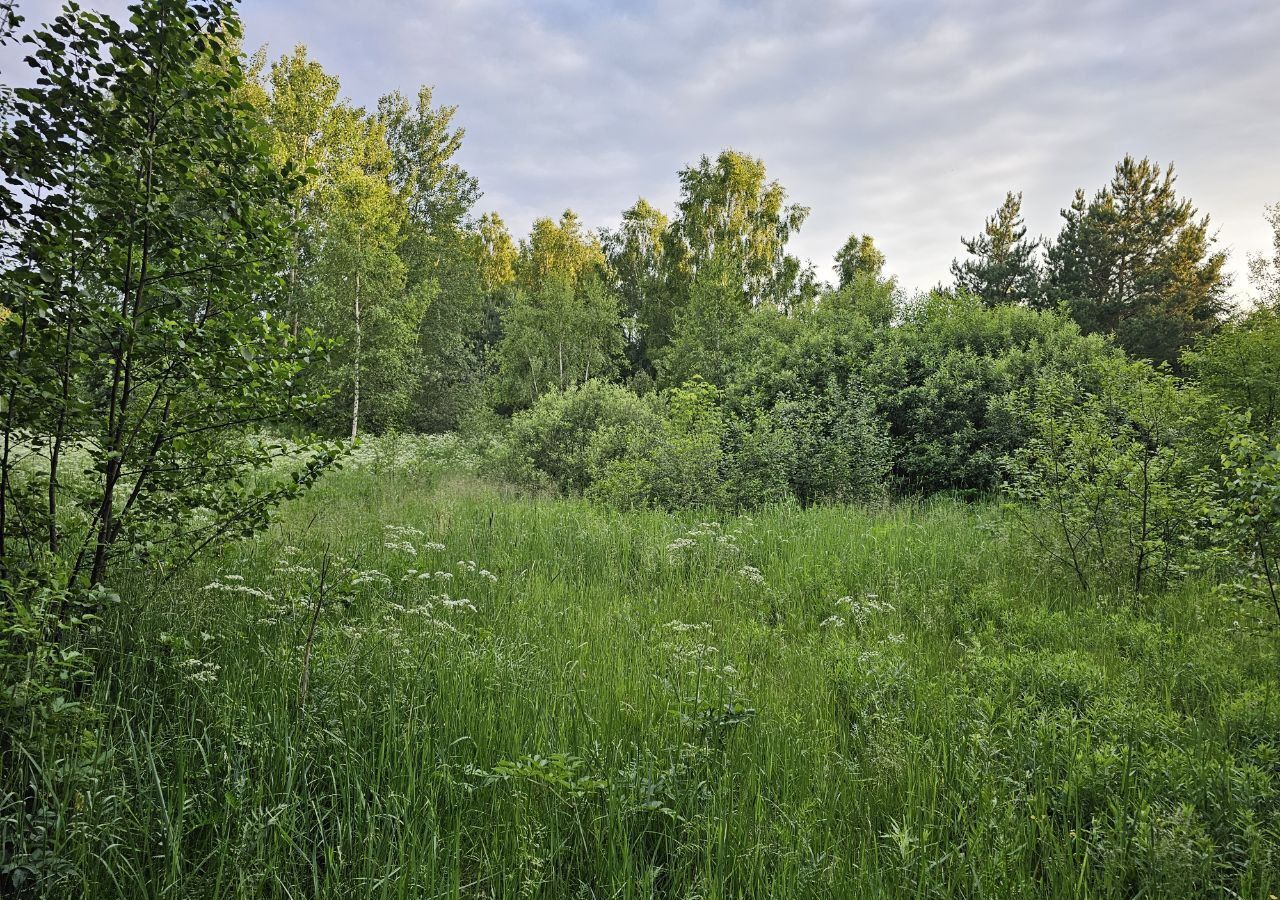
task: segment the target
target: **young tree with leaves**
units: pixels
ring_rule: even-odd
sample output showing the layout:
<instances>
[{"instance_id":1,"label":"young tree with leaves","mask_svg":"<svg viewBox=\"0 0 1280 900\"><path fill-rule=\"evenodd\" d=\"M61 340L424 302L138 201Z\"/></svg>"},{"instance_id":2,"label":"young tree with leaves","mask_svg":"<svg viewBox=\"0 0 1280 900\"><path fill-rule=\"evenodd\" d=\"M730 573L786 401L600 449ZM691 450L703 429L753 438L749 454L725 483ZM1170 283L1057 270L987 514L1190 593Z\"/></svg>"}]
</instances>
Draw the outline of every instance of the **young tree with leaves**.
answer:
<instances>
[{"instance_id":1,"label":"young tree with leaves","mask_svg":"<svg viewBox=\"0 0 1280 900\"><path fill-rule=\"evenodd\" d=\"M664 280L676 307L683 305L700 270L711 264L731 267L745 308L769 307L785 311L814 292L813 276L787 249L787 243L809 215L806 207L786 203L786 191L777 181L768 181L764 162L739 152L726 149L714 160L705 156L679 173L681 195L671 227L666 231L663 252ZM655 349L669 341L670 335L656 334Z\"/></svg>"},{"instance_id":2,"label":"young tree with leaves","mask_svg":"<svg viewBox=\"0 0 1280 900\"><path fill-rule=\"evenodd\" d=\"M252 103L268 126L276 162L292 167L300 176L290 198L291 241L287 275L287 288L277 311L289 320L295 334L302 328L319 324L308 293L310 270L317 258L323 193L352 153L351 145L361 131L360 112L340 98L340 82L309 56L305 46L299 45L266 68L265 50L260 50L250 59L249 78L241 89L245 98Z\"/></svg>"},{"instance_id":3,"label":"young tree with leaves","mask_svg":"<svg viewBox=\"0 0 1280 900\"><path fill-rule=\"evenodd\" d=\"M417 326L429 297L407 291L403 264L397 253L404 209L387 180L388 159L377 123L367 122L365 152L337 172L323 194L318 255L311 288L317 314L329 334L341 340L334 352L336 365L326 375L329 384L339 388L349 404L350 439L355 440L360 431L362 410L382 426L398 423L402 415L408 373L405 363L412 351Z\"/></svg>"},{"instance_id":4,"label":"young tree with leaves","mask_svg":"<svg viewBox=\"0 0 1280 900\"><path fill-rule=\"evenodd\" d=\"M287 206L296 182L273 161L267 139L240 98L244 77L237 53L240 28L232 3L149 0L131 5L128 23L72 7L30 37L36 86L17 90L0 157L9 189L0 257L0 283L14 310L0 325L7 352L0 373L4 401L0 458L0 588L11 601L17 578L73 587L103 583L112 562L126 555L181 561L220 537L261 528L277 503L314 480L335 451L316 454L286 482L253 478L290 448L250 437L250 430L295 416L312 404L296 385L315 348L264 312L274 305L288 248ZM74 448L90 448L93 467L79 479L65 471Z\"/></svg>"},{"instance_id":5,"label":"young tree with leaves","mask_svg":"<svg viewBox=\"0 0 1280 900\"><path fill-rule=\"evenodd\" d=\"M616 295L609 285L606 259L600 242L584 234L577 214L567 210L557 223L545 217L534 222L530 238L521 245L511 305L503 315L503 335L499 348L498 397L505 406L524 406L534 403L542 394L613 374L622 349L623 334Z\"/></svg>"},{"instance_id":6,"label":"young tree with leaves","mask_svg":"<svg viewBox=\"0 0 1280 900\"><path fill-rule=\"evenodd\" d=\"M667 216L641 197L635 204L623 213L621 225L616 230L605 234L604 242L623 315L629 320L630 351L634 366L647 366L651 335L668 334L671 329L671 302L663 282L663 260L664 238L670 223Z\"/></svg>"},{"instance_id":7,"label":"young tree with leaves","mask_svg":"<svg viewBox=\"0 0 1280 900\"><path fill-rule=\"evenodd\" d=\"M882 280L886 257L875 245L874 239L868 234L854 235L849 237L835 256L835 269L838 278L837 285L839 289L848 287L863 279Z\"/></svg>"}]
</instances>

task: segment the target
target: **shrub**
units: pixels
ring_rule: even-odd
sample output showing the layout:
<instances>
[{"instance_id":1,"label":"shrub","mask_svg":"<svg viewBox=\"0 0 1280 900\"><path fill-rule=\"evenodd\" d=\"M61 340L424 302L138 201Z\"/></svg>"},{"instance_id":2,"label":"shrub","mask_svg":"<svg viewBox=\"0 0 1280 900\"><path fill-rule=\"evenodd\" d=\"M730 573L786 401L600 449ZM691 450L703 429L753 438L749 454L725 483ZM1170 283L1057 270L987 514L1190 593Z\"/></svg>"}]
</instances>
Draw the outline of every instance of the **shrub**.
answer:
<instances>
[{"instance_id":1,"label":"shrub","mask_svg":"<svg viewBox=\"0 0 1280 900\"><path fill-rule=\"evenodd\" d=\"M623 387L593 379L582 386L542 395L529 410L519 413L513 418L507 442L497 455L496 464L499 474L519 483L534 484L549 483L565 494L583 493L590 483L593 470L607 464L611 453L625 453L625 442L614 442L612 451L605 452L597 438L597 433L624 434L633 427L641 433L659 430L662 422L651 406Z\"/></svg>"},{"instance_id":2,"label":"shrub","mask_svg":"<svg viewBox=\"0 0 1280 900\"><path fill-rule=\"evenodd\" d=\"M1280 627L1280 443L1273 444L1247 432L1234 437L1223 457L1224 478L1217 497L1221 541L1238 566L1240 578L1230 587L1238 598L1260 602L1274 614L1276 626Z\"/></svg>"},{"instance_id":3,"label":"shrub","mask_svg":"<svg viewBox=\"0 0 1280 900\"><path fill-rule=\"evenodd\" d=\"M891 449L886 427L878 418L868 397L855 385L840 385L833 378L822 392L785 400L777 405L769 415L777 430L786 436L790 457L786 471L791 490L803 505L823 501L848 502L872 497L884 489L892 464Z\"/></svg>"},{"instance_id":4,"label":"shrub","mask_svg":"<svg viewBox=\"0 0 1280 900\"><path fill-rule=\"evenodd\" d=\"M1221 330L1200 343L1196 351L1184 354L1183 361L1205 392L1231 410L1250 415L1251 428L1259 433L1273 435L1280 431L1280 307L1261 307L1239 320L1225 325Z\"/></svg>"},{"instance_id":5,"label":"shrub","mask_svg":"<svg viewBox=\"0 0 1280 900\"><path fill-rule=\"evenodd\" d=\"M595 481L590 492L592 496L620 506L646 505L672 509L722 505L727 497L721 473L724 457L722 445L726 429L717 388L697 377L680 387L663 392L655 409L661 414L657 429L635 422L625 428L604 428L596 437L592 452Z\"/></svg>"},{"instance_id":6,"label":"shrub","mask_svg":"<svg viewBox=\"0 0 1280 900\"><path fill-rule=\"evenodd\" d=\"M867 360L865 382L873 388L879 413L888 421L895 446L895 477L901 489L929 493L942 490L989 491L999 486L999 459L1018 450L1030 436L1023 421L1009 409L1009 394L1027 389L1048 372L1086 372L1101 360L1120 358L1120 354L1100 338L1083 336L1075 324L1055 314L1014 307L985 308L978 299L934 292L910 309L902 325L888 331Z\"/></svg>"},{"instance_id":7,"label":"shrub","mask_svg":"<svg viewBox=\"0 0 1280 900\"><path fill-rule=\"evenodd\" d=\"M1032 436L1027 445L1006 459L1007 492L1027 505L1014 507L1016 517L1036 547L1048 558L1071 572L1082 588L1126 584L1137 592L1176 573L1192 538L1200 500L1195 469L1184 450L1197 405L1193 392L1179 388L1175 378L1153 371L1146 363L1107 363L1085 376L1099 378L1099 393L1085 392L1075 377L1058 373L1043 377L1026 409Z\"/></svg>"},{"instance_id":8,"label":"shrub","mask_svg":"<svg viewBox=\"0 0 1280 900\"><path fill-rule=\"evenodd\" d=\"M793 496L789 479L789 468L794 456L794 442L792 434L778 427L769 415L759 411L752 420L731 419L726 427L724 468L726 479L725 489L727 502L735 507L742 508L788 500Z\"/></svg>"}]
</instances>

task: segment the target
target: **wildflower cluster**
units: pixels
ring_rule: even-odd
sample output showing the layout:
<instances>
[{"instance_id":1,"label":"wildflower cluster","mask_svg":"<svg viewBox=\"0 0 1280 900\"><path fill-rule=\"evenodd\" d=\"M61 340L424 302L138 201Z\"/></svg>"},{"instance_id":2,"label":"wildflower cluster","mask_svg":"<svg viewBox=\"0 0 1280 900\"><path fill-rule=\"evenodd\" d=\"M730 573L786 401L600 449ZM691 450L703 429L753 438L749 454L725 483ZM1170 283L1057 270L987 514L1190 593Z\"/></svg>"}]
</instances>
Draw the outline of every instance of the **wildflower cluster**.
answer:
<instances>
[{"instance_id":1,"label":"wildflower cluster","mask_svg":"<svg viewBox=\"0 0 1280 900\"><path fill-rule=\"evenodd\" d=\"M217 664L196 658L189 658L182 664L185 680L195 684L211 684L216 683L221 666Z\"/></svg>"},{"instance_id":2,"label":"wildflower cluster","mask_svg":"<svg viewBox=\"0 0 1280 900\"><path fill-rule=\"evenodd\" d=\"M413 540L422 537L426 534L420 529L407 525L385 524L384 529L384 548L405 554L415 558L418 554L418 549ZM443 545L429 544L423 549L444 549Z\"/></svg>"},{"instance_id":3,"label":"wildflower cluster","mask_svg":"<svg viewBox=\"0 0 1280 900\"><path fill-rule=\"evenodd\" d=\"M690 529L666 545L667 554L674 559L682 557L700 549L713 556L729 559L739 556L741 552L737 534L724 531L720 524L713 522L702 522Z\"/></svg>"},{"instance_id":4,"label":"wildflower cluster","mask_svg":"<svg viewBox=\"0 0 1280 900\"><path fill-rule=\"evenodd\" d=\"M738 574L740 578L752 584L759 585L765 585L765 580L764 576L758 568L748 565L744 565L739 569Z\"/></svg>"},{"instance_id":5,"label":"wildflower cluster","mask_svg":"<svg viewBox=\"0 0 1280 900\"><path fill-rule=\"evenodd\" d=\"M887 601L880 600L876 593L866 593L863 597L843 596L835 601L836 606L843 608L841 611L829 616L820 623L821 628L842 628L851 623L861 628L875 616L894 611L894 606Z\"/></svg>"}]
</instances>

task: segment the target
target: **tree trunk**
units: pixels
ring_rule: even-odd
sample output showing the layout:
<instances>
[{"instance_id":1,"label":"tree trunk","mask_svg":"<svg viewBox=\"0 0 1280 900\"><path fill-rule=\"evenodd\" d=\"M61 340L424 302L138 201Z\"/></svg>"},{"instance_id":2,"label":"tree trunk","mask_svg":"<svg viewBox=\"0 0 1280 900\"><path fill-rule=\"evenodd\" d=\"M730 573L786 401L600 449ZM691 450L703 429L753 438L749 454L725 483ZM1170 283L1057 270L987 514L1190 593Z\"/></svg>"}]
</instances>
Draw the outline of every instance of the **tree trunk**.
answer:
<instances>
[{"instance_id":1,"label":"tree trunk","mask_svg":"<svg viewBox=\"0 0 1280 900\"><path fill-rule=\"evenodd\" d=\"M355 328L353 397L350 440L354 443L357 437L359 428L361 373L362 338L360 294L360 275L357 271L355 278L354 316Z\"/></svg>"}]
</instances>

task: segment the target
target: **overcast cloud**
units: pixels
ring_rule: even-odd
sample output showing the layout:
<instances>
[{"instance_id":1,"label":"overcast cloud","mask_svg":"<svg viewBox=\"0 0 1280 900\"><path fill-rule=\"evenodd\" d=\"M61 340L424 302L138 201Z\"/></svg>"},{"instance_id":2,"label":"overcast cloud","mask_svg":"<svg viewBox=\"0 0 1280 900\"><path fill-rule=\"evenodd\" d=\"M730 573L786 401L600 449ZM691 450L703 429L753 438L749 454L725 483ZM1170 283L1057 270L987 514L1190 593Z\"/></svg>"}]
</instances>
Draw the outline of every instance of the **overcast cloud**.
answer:
<instances>
[{"instance_id":1,"label":"overcast cloud","mask_svg":"<svg viewBox=\"0 0 1280 900\"><path fill-rule=\"evenodd\" d=\"M437 101L457 105L466 134L461 161L481 181L481 210L496 209L520 235L535 217L573 208L592 226L610 225L640 195L669 210L676 196L676 171L702 154L730 147L761 157L794 200L813 209L793 248L828 277L831 257L849 232L871 232L905 286L924 289L946 278L962 234L974 234L1009 189L1022 190L1031 232L1053 234L1075 187L1099 188L1126 151L1177 164L1180 190L1214 219L1242 292L1246 254L1270 244L1262 207L1280 200L1280 110L1280 4L1272 0L1076 0L817 0L810 2L702 0L505 2L482 0L246 0L242 7L250 47L266 43L274 57L300 41L343 82L345 95L366 106L391 89L435 84ZM45 0L18 3L29 20L45 19L55 4Z\"/></svg>"}]
</instances>

